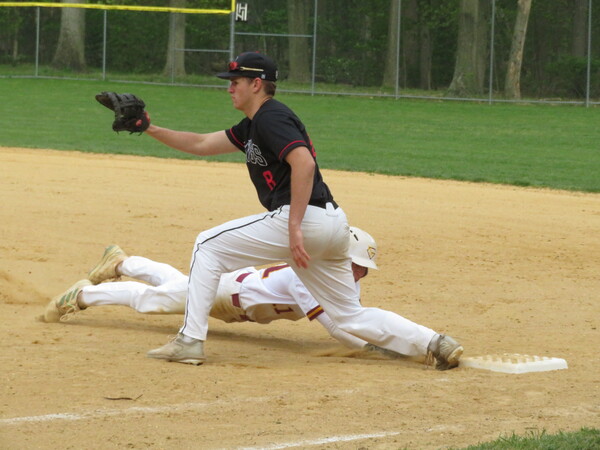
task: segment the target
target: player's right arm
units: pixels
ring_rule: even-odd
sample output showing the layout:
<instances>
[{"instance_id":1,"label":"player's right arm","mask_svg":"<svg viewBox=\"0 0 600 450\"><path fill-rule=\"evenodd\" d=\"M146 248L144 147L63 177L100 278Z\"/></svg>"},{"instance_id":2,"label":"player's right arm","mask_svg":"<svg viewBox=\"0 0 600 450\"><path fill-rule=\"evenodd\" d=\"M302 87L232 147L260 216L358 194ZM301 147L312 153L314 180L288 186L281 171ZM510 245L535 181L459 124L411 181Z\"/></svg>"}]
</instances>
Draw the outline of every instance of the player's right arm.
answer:
<instances>
[{"instance_id":1,"label":"player's right arm","mask_svg":"<svg viewBox=\"0 0 600 450\"><path fill-rule=\"evenodd\" d=\"M267 277L263 276L263 286L284 295L282 291L274 286L285 286L286 294L290 296L306 314L310 321L316 320L327 330L329 334L343 345L352 349L360 349L367 345L367 342L342 330L336 326L332 320L314 298L290 266L278 266L276 270L265 269L263 273L268 273Z\"/></svg>"},{"instance_id":2,"label":"player's right arm","mask_svg":"<svg viewBox=\"0 0 600 450\"><path fill-rule=\"evenodd\" d=\"M342 330L337 327L330 318L324 310L316 319L328 332L335 339L348 348L355 349L361 349L365 347L368 343L365 341Z\"/></svg>"},{"instance_id":3,"label":"player's right arm","mask_svg":"<svg viewBox=\"0 0 600 450\"><path fill-rule=\"evenodd\" d=\"M237 147L233 145L227 136L225 131L220 131L204 134L191 132L179 131L164 128L151 124L145 133L168 146L180 151L201 156L208 156L239 151Z\"/></svg>"}]
</instances>

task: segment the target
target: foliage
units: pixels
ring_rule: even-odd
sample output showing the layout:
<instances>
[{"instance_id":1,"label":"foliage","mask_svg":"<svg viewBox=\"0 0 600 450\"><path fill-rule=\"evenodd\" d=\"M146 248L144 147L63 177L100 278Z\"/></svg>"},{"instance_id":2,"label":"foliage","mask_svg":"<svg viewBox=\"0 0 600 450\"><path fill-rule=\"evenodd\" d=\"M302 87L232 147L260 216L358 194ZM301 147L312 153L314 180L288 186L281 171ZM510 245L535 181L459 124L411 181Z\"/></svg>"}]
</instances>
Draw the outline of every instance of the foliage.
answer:
<instances>
[{"instance_id":1,"label":"foliage","mask_svg":"<svg viewBox=\"0 0 600 450\"><path fill-rule=\"evenodd\" d=\"M429 0L418 3L420 9L419 26L427 28L431 34L432 42L433 63L431 76L432 80L432 89L439 89L447 86L451 83L454 68L456 45L456 41L458 33L456 2L450 2L446 0ZM417 79L406 87L418 86Z\"/></svg>"},{"instance_id":2,"label":"foliage","mask_svg":"<svg viewBox=\"0 0 600 450\"><path fill-rule=\"evenodd\" d=\"M11 63L15 64L19 61L15 61L13 56L14 48L14 40L23 21L21 17L16 9L0 9L0 63Z\"/></svg>"},{"instance_id":3,"label":"foliage","mask_svg":"<svg viewBox=\"0 0 600 450\"><path fill-rule=\"evenodd\" d=\"M548 63L546 67L546 71L548 78L545 90L535 93L539 95L543 95L549 92L556 96L565 98L584 97L586 90L586 76L588 63L587 59L568 55L565 55L558 58L556 61ZM592 73L598 74L600 70L600 59L591 59L590 66ZM594 83L592 87L592 92L600 92L600 76L593 77Z\"/></svg>"},{"instance_id":4,"label":"foliage","mask_svg":"<svg viewBox=\"0 0 600 450\"><path fill-rule=\"evenodd\" d=\"M387 62L389 34L398 31L389 29L392 0L329 0L319 3L316 17L310 2L307 34L311 34L316 19L316 81L351 86L373 87L383 85L383 75L393 62ZM522 95L557 98L583 98L585 94L585 73L582 62L573 54L572 47L575 34L587 33L587 27L575 23L572 0L557 0L550 2L533 2L525 46L521 80ZM287 2L280 0L249 0L249 22L236 22L235 33L253 33L262 35L239 34L231 35L230 16L187 14L186 21L186 71L194 75L211 75L228 60L230 40L235 41L233 54L246 50L258 50L268 53L278 61L283 81L289 71L289 38L280 36L288 32ZM452 81L457 47L459 2L452 0L402 0L400 83L402 90L429 86L433 89L446 89ZM132 76L145 73L151 76L164 69L169 30L169 13L159 12L107 11L107 60L103 62L104 11L86 10L85 18L87 71L98 72L105 66L108 71L129 72ZM49 64L56 49L61 21L61 8L39 8L39 52L37 56L37 7L0 7L0 64ZM515 0L496 0L492 89L502 92L517 6ZM593 66L592 92L600 97L600 75L596 68L600 52L600 14L593 14L591 35ZM169 6L169 0L104 0L111 4ZM187 6L229 8L229 0L187 0ZM430 39L430 53L420 47L424 44L424 32ZM428 62L427 84L420 57Z\"/></svg>"}]
</instances>

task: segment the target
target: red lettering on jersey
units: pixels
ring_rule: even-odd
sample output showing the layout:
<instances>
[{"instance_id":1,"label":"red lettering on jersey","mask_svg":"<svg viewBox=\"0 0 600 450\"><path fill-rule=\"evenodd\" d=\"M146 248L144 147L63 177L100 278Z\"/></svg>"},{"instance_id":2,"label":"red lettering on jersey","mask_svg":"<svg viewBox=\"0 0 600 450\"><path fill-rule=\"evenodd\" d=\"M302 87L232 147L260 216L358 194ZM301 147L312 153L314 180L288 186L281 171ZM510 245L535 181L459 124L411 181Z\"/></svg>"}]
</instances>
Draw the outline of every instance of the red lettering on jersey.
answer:
<instances>
[{"instance_id":1,"label":"red lettering on jersey","mask_svg":"<svg viewBox=\"0 0 600 450\"><path fill-rule=\"evenodd\" d=\"M267 184L267 185L271 191L275 188L276 184L277 184L274 179L271 171L267 170L268 171L264 171L262 175L265 180Z\"/></svg>"},{"instance_id":2,"label":"red lettering on jersey","mask_svg":"<svg viewBox=\"0 0 600 450\"><path fill-rule=\"evenodd\" d=\"M309 136L309 140L310 150L313 157L316 158L316 151L313 144Z\"/></svg>"}]
</instances>

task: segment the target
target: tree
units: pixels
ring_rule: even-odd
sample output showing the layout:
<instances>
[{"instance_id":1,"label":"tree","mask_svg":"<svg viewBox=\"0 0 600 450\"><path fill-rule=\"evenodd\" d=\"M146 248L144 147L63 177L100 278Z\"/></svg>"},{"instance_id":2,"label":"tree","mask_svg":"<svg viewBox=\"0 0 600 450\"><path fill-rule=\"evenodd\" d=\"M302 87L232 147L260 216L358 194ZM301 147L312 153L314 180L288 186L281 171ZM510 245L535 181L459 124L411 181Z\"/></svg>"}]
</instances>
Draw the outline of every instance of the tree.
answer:
<instances>
[{"instance_id":1,"label":"tree","mask_svg":"<svg viewBox=\"0 0 600 450\"><path fill-rule=\"evenodd\" d=\"M59 68L66 68L78 71L84 70L86 66L85 61L85 9L74 7L63 7L61 10L61 19L59 37L57 47L52 61L52 65ZM69 4L82 4L87 3L87 0L62 0L62 3Z\"/></svg>"},{"instance_id":2,"label":"tree","mask_svg":"<svg viewBox=\"0 0 600 450\"><path fill-rule=\"evenodd\" d=\"M431 89L432 81L432 73L431 75L432 67L432 42L430 29L427 23L422 23L420 27L420 32L419 36L420 44L420 50L419 69L420 77L419 88L427 90Z\"/></svg>"},{"instance_id":3,"label":"tree","mask_svg":"<svg viewBox=\"0 0 600 450\"><path fill-rule=\"evenodd\" d=\"M588 0L574 0L572 36L572 56L579 58L585 58L587 54L587 40Z\"/></svg>"},{"instance_id":4,"label":"tree","mask_svg":"<svg viewBox=\"0 0 600 450\"><path fill-rule=\"evenodd\" d=\"M523 58L523 52L529 16L532 0L518 0L518 8L515 23L511 47L507 68L504 91L506 98L513 99L521 99L520 84L520 77Z\"/></svg>"},{"instance_id":5,"label":"tree","mask_svg":"<svg viewBox=\"0 0 600 450\"><path fill-rule=\"evenodd\" d=\"M488 52L490 4L489 0L460 0L459 12L458 43L453 79L449 87L449 94L463 96L483 94Z\"/></svg>"},{"instance_id":6,"label":"tree","mask_svg":"<svg viewBox=\"0 0 600 450\"><path fill-rule=\"evenodd\" d=\"M19 35L23 20L22 13L19 8L0 8L0 62L9 61L13 64L17 63L19 59Z\"/></svg>"},{"instance_id":7,"label":"tree","mask_svg":"<svg viewBox=\"0 0 600 450\"><path fill-rule=\"evenodd\" d=\"M170 13L169 22L169 32L165 67L163 72L165 76L181 77L186 75L185 64L185 53L179 49L185 49L186 19L186 13ZM169 7L176 8L185 8L186 4L186 0L170 0Z\"/></svg>"},{"instance_id":8,"label":"tree","mask_svg":"<svg viewBox=\"0 0 600 450\"><path fill-rule=\"evenodd\" d=\"M288 80L294 82L305 83L311 80L310 64L310 50L308 38L300 37L292 37L288 39L289 43L289 71ZM287 6L288 28L290 34L307 34L310 8L309 3L303 0L287 0Z\"/></svg>"}]
</instances>

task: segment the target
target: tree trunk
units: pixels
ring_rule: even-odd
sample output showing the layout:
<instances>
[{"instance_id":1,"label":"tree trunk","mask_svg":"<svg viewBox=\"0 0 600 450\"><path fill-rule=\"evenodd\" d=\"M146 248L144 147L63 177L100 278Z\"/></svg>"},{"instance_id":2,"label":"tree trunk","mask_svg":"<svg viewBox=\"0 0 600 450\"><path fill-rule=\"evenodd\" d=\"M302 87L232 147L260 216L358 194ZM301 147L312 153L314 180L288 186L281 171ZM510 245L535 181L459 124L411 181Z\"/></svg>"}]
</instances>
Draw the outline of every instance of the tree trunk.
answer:
<instances>
[{"instance_id":1,"label":"tree trunk","mask_svg":"<svg viewBox=\"0 0 600 450\"><path fill-rule=\"evenodd\" d=\"M311 73L310 69L311 65L311 52L308 38L300 37L292 37L288 39L289 43L289 68L288 81L303 83L311 82ZM303 0L287 0L288 29L290 34L309 34L307 31L309 19L310 7L310 3Z\"/></svg>"},{"instance_id":2,"label":"tree trunk","mask_svg":"<svg viewBox=\"0 0 600 450\"><path fill-rule=\"evenodd\" d=\"M454 73L448 94L457 96L483 95L486 69L489 34L489 17L491 8L489 0L460 0L457 52Z\"/></svg>"},{"instance_id":3,"label":"tree trunk","mask_svg":"<svg viewBox=\"0 0 600 450\"><path fill-rule=\"evenodd\" d=\"M432 55L432 49L431 34L427 24L422 24L420 32L420 79L419 86L421 89L430 90L431 88Z\"/></svg>"},{"instance_id":4,"label":"tree trunk","mask_svg":"<svg viewBox=\"0 0 600 450\"><path fill-rule=\"evenodd\" d=\"M409 0L402 3L404 12L402 24L403 58L403 80L404 86L415 87L418 83L419 79L420 61L420 45L419 14L417 0Z\"/></svg>"},{"instance_id":5,"label":"tree trunk","mask_svg":"<svg viewBox=\"0 0 600 450\"><path fill-rule=\"evenodd\" d=\"M52 66L62 69L71 69L77 71L85 70L85 9L81 8L75 8L63 7L61 10L61 19L59 37L57 47L52 62ZM82 4L87 3L87 0L62 0L62 3L77 4Z\"/></svg>"},{"instance_id":6,"label":"tree trunk","mask_svg":"<svg viewBox=\"0 0 600 450\"><path fill-rule=\"evenodd\" d=\"M505 97L511 99L521 99L520 84L520 78L525 40L532 0L518 0L518 7L507 69L505 84Z\"/></svg>"},{"instance_id":7,"label":"tree trunk","mask_svg":"<svg viewBox=\"0 0 600 450\"><path fill-rule=\"evenodd\" d=\"M397 72L399 54L398 51L398 18L399 0L390 0L387 43L386 58L385 62L383 80L382 85L388 87L395 87L396 81L400 76Z\"/></svg>"},{"instance_id":8,"label":"tree trunk","mask_svg":"<svg viewBox=\"0 0 600 450\"><path fill-rule=\"evenodd\" d=\"M166 76L181 77L186 75L185 64L185 53L180 50L175 50L185 48L186 18L186 14L182 13L170 13L169 22L169 33L165 67L163 73ZM175 8L184 8L186 5L186 0L170 0L169 6Z\"/></svg>"},{"instance_id":9,"label":"tree trunk","mask_svg":"<svg viewBox=\"0 0 600 450\"><path fill-rule=\"evenodd\" d=\"M573 22L572 35L572 56L580 58L585 58L587 55L587 34L588 24L587 26L588 18L588 0L574 0Z\"/></svg>"},{"instance_id":10,"label":"tree trunk","mask_svg":"<svg viewBox=\"0 0 600 450\"><path fill-rule=\"evenodd\" d=\"M18 62L19 56L19 40L20 20L18 20L14 22L15 26L13 37L12 46L12 62L14 66Z\"/></svg>"}]
</instances>

